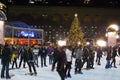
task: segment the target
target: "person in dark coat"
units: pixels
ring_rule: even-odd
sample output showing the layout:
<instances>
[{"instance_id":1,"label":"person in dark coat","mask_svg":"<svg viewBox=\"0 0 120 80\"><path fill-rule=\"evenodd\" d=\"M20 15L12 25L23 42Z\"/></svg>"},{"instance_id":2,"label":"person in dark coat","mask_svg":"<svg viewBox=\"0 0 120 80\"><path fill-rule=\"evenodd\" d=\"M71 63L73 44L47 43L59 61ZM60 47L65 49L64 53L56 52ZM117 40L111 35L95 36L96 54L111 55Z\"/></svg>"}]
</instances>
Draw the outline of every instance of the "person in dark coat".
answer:
<instances>
[{"instance_id":1,"label":"person in dark coat","mask_svg":"<svg viewBox=\"0 0 120 80\"><path fill-rule=\"evenodd\" d=\"M111 68L110 61L112 57L112 47L111 46L107 48L107 52L106 63L105 67L106 69Z\"/></svg>"},{"instance_id":2,"label":"person in dark coat","mask_svg":"<svg viewBox=\"0 0 120 80\"><path fill-rule=\"evenodd\" d=\"M23 63L23 68L25 68L26 60L26 53L25 55L26 51L25 53L25 48L26 47L22 46L19 51L20 60L19 65L19 69L21 67L22 61Z\"/></svg>"},{"instance_id":3,"label":"person in dark coat","mask_svg":"<svg viewBox=\"0 0 120 80\"><path fill-rule=\"evenodd\" d=\"M90 53L89 57L90 63L90 68L93 69L94 69L93 65L94 67L94 61L95 53L93 49L93 47L90 47L89 53Z\"/></svg>"},{"instance_id":4,"label":"person in dark coat","mask_svg":"<svg viewBox=\"0 0 120 80\"><path fill-rule=\"evenodd\" d=\"M6 70L6 78L6 79L10 79L9 70L9 64L11 60L11 55L10 51L11 53L9 45L6 43L2 51L2 56L1 60L2 66L1 74L1 78L4 78L5 76L4 74Z\"/></svg>"},{"instance_id":5,"label":"person in dark coat","mask_svg":"<svg viewBox=\"0 0 120 80\"><path fill-rule=\"evenodd\" d=\"M82 68L84 66L85 62L87 63L86 68L86 69L90 69L90 56L89 58L90 54L89 47L88 46L84 46L83 51L83 57Z\"/></svg>"},{"instance_id":6,"label":"person in dark coat","mask_svg":"<svg viewBox=\"0 0 120 80\"><path fill-rule=\"evenodd\" d=\"M59 53L58 48L57 46L56 46L54 46L54 50L53 57L53 63L56 58L58 53Z\"/></svg>"},{"instance_id":7,"label":"person in dark coat","mask_svg":"<svg viewBox=\"0 0 120 80\"><path fill-rule=\"evenodd\" d=\"M102 56L103 53L102 48L99 47L97 51L96 60L97 64L100 65L101 65L101 61L100 63Z\"/></svg>"},{"instance_id":8,"label":"person in dark coat","mask_svg":"<svg viewBox=\"0 0 120 80\"><path fill-rule=\"evenodd\" d=\"M114 68L118 68L116 66L116 60L117 52L117 48L115 47L114 46L112 54L112 58L111 67L114 62Z\"/></svg>"},{"instance_id":9,"label":"person in dark coat","mask_svg":"<svg viewBox=\"0 0 120 80\"><path fill-rule=\"evenodd\" d=\"M32 54L31 48L27 47L29 48L26 48L26 58L29 69L30 75L33 75L32 68L33 68L35 76L37 74L36 69L34 63L33 52Z\"/></svg>"},{"instance_id":10,"label":"person in dark coat","mask_svg":"<svg viewBox=\"0 0 120 80\"><path fill-rule=\"evenodd\" d=\"M61 78L61 80L65 80L65 68L64 67L67 62L65 51L65 49L60 47L59 49L58 47L59 52L56 57L53 63L52 67L52 71L54 71L55 67L56 62L57 64L57 71L59 75Z\"/></svg>"},{"instance_id":11,"label":"person in dark coat","mask_svg":"<svg viewBox=\"0 0 120 80\"><path fill-rule=\"evenodd\" d=\"M120 45L118 48L118 52L119 58L120 56ZM120 64L120 58L119 59L119 66Z\"/></svg>"},{"instance_id":12,"label":"person in dark coat","mask_svg":"<svg viewBox=\"0 0 120 80\"><path fill-rule=\"evenodd\" d=\"M41 57L41 66L42 68L44 64L45 67L47 67L46 63L47 51L46 47L44 46L40 49L42 50L38 50L41 51L39 53Z\"/></svg>"}]
</instances>

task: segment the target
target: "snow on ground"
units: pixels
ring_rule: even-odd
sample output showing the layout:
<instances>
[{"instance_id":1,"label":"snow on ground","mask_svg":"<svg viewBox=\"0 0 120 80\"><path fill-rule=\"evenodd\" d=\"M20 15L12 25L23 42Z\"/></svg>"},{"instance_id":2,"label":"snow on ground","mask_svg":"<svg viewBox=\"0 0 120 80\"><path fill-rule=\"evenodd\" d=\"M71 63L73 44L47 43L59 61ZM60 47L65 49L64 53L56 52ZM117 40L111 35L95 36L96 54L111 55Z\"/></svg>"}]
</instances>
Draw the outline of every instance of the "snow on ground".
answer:
<instances>
[{"instance_id":1,"label":"snow on ground","mask_svg":"<svg viewBox=\"0 0 120 80\"><path fill-rule=\"evenodd\" d=\"M105 61L105 56L103 56L103 58L101 60L101 64L100 66L96 65L96 62L94 66L95 69L87 70L83 70L83 74L74 74L74 59L73 61L71 73L72 78L65 79L68 80L120 80L120 67L119 62L120 58L117 57L117 68L105 69L106 59ZM49 64L48 67L46 67L40 68L42 67L36 68L37 70L37 74L38 72L37 76L33 76L27 75L24 74L29 72L28 69L29 68L23 69L18 69L10 70L10 74L14 74L16 75L9 80L61 80L57 72L56 71L55 69L53 73L51 70L51 66ZM47 59L47 65L48 63L48 57ZM1 71L1 67L2 67L0 64L0 69ZM1 80L7 80L5 79L0 79ZM40 63L40 58L39 60L39 65ZM85 65L84 68L86 65L85 63ZM0 74L1 76L1 72ZM19 63L19 60L18 61ZM10 66L11 68L11 65Z\"/></svg>"}]
</instances>

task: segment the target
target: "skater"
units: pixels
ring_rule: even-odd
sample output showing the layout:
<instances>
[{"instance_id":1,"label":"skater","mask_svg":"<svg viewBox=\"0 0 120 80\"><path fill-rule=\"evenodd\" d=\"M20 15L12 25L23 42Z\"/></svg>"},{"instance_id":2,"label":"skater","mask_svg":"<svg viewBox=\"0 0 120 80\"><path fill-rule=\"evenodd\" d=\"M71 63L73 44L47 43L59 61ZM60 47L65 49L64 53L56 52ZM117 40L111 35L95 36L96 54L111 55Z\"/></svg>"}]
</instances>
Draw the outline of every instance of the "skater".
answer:
<instances>
[{"instance_id":1,"label":"skater","mask_svg":"<svg viewBox=\"0 0 120 80\"><path fill-rule=\"evenodd\" d=\"M13 61L12 66L12 70L14 67L14 63L16 66L16 68L18 68L17 63L18 54L17 50L15 50L12 55L12 63Z\"/></svg>"},{"instance_id":2,"label":"skater","mask_svg":"<svg viewBox=\"0 0 120 80\"><path fill-rule=\"evenodd\" d=\"M1 74L1 78L5 78L5 74L4 74L6 70L6 79L10 79L11 78L9 74L9 64L11 60L11 55L10 51L11 53L10 48L8 44L9 43L5 43L5 45L2 51L2 56L1 60L2 64Z\"/></svg>"},{"instance_id":3,"label":"skater","mask_svg":"<svg viewBox=\"0 0 120 80\"><path fill-rule=\"evenodd\" d=\"M119 61L119 66L120 64L120 45L118 49Z\"/></svg>"},{"instance_id":4,"label":"skater","mask_svg":"<svg viewBox=\"0 0 120 80\"><path fill-rule=\"evenodd\" d=\"M105 69L111 68L110 62L111 58L111 53L107 53L106 61L107 61L105 68L107 68Z\"/></svg>"},{"instance_id":5,"label":"skater","mask_svg":"<svg viewBox=\"0 0 120 80\"><path fill-rule=\"evenodd\" d=\"M46 63L47 51L46 47L44 45L39 52L39 53L41 57L41 67L45 66L46 67L47 67Z\"/></svg>"},{"instance_id":6,"label":"skater","mask_svg":"<svg viewBox=\"0 0 120 80\"><path fill-rule=\"evenodd\" d=\"M117 68L116 63L117 50L117 48L115 47L113 47L112 57L111 68L113 63L114 63L114 68Z\"/></svg>"},{"instance_id":7,"label":"skater","mask_svg":"<svg viewBox=\"0 0 120 80\"><path fill-rule=\"evenodd\" d=\"M71 73L70 75L72 61L72 49L69 45L68 48L66 48L65 54L66 52L67 63L65 69L66 78L69 77L71 78Z\"/></svg>"},{"instance_id":8,"label":"skater","mask_svg":"<svg viewBox=\"0 0 120 80\"><path fill-rule=\"evenodd\" d=\"M75 67L75 74L79 74L77 73L83 74L82 70L81 72L82 64L82 57L83 53L82 49L82 45L80 45L77 49L76 54Z\"/></svg>"},{"instance_id":9,"label":"skater","mask_svg":"<svg viewBox=\"0 0 120 80\"><path fill-rule=\"evenodd\" d=\"M33 54L34 58L34 62L37 67L39 67L38 62L38 58L39 50L37 46L34 46L33 52L34 56Z\"/></svg>"},{"instance_id":10,"label":"skater","mask_svg":"<svg viewBox=\"0 0 120 80\"><path fill-rule=\"evenodd\" d=\"M26 53L27 57L25 58L27 58L27 62L29 69L30 75L33 75L34 74L37 75L36 69L34 63L33 54L31 50L31 48L27 47L26 49ZM32 67L34 71L34 73L32 72Z\"/></svg>"},{"instance_id":11,"label":"skater","mask_svg":"<svg viewBox=\"0 0 120 80\"><path fill-rule=\"evenodd\" d=\"M90 47L89 53L90 52L89 58L90 62L90 69L94 69L94 61L95 53L93 49L93 47Z\"/></svg>"},{"instance_id":12,"label":"skater","mask_svg":"<svg viewBox=\"0 0 120 80\"><path fill-rule=\"evenodd\" d=\"M46 50L48 50L49 62L50 66L53 62L53 60L54 48L51 46L47 48L49 49Z\"/></svg>"},{"instance_id":13,"label":"skater","mask_svg":"<svg viewBox=\"0 0 120 80\"><path fill-rule=\"evenodd\" d=\"M26 61L26 57L25 46L22 46L19 51L20 62L19 63L19 67L20 69L21 65L23 61L23 68L25 68Z\"/></svg>"},{"instance_id":14,"label":"skater","mask_svg":"<svg viewBox=\"0 0 120 80\"><path fill-rule=\"evenodd\" d=\"M97 50L96 61L97 64L100 65L101 65L101 62L100 61L103 53L102 48L99 47Z\"/></svg>"},{"instance_id":15,"label":"skater","mask_svg":"<svg viewBox=\"0 0 120 80\"><path fill-rule=\"evenodd\" d=\"M58 54L57 54L55 59L52 65L52 71L54 71L55 67L56 62L57 64L57 71L59 75L61 78L61 80L65 80L65 68L64 67L67 61L66 58L65 50L64 47L59 47L58 50L59 51Z\"/></svg>"},{"instance_id":16,"label":"skater","mask_svg":"<svg viewBox=\"0 0 120 80\"><path fill-rule=\"evenodd\" d=\"M108 47L107 51L107 55L106 60L107 62L105 67L106 69L111 68L110 59L111 61L112 55L112 47L110 47L112 46Z\"/></svg>"},{"instance_id":17,"label":"skater","mask_svg":"<svg viewBox=\"0 0 120 80\"><path fill-rule=\"evenodd\" d=\"M90 51L88 46L84 46L83 50L83 54L82 58L83 56L82 68L84 66L85 62L87 63L86 68L86 69L90 69Z\"/></svg>"}]
</instances>

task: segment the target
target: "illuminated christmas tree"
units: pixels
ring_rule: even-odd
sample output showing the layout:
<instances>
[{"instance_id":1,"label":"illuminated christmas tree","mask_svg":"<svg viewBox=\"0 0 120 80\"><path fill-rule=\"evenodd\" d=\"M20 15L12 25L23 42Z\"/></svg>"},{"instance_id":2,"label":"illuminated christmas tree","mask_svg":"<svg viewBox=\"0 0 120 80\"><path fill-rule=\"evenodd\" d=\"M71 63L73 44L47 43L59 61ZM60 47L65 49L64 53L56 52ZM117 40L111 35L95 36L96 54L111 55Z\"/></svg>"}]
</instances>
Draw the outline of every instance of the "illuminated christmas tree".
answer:
<instances>
[{"instance_id":1,"label":"illuminated christmas tree","mask_svg":"<svg viewBox=\"0 0 120 80\"><path fill-rule=\"evenodd\" d=\"M78 16L76 13L75 16L70 28L69 33L67 39L67 45L76 46L80 44L84 45L85 44L84 33L82 31L79 20L78 21Z\"/></svg>"}]
</instances>

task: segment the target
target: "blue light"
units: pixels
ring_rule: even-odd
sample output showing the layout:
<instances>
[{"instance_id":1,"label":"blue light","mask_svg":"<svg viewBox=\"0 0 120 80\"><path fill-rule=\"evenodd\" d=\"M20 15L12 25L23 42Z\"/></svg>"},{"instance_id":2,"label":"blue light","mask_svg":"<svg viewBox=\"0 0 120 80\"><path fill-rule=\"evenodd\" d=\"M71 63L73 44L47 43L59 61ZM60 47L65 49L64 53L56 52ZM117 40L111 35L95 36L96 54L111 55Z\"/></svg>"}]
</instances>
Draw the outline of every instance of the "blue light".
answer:
<instances>
[{"instance_id":1,"label":"blue light","mask_svg":"<svg viewBox=\"0 0 120 80\"><path fill-rule=\"evenodd\" d=\"M34 32L25 31L21 31L21 35L24 37L29 37L27 36L31 37L35 37Z\"/></svg>"}]
</instances>

